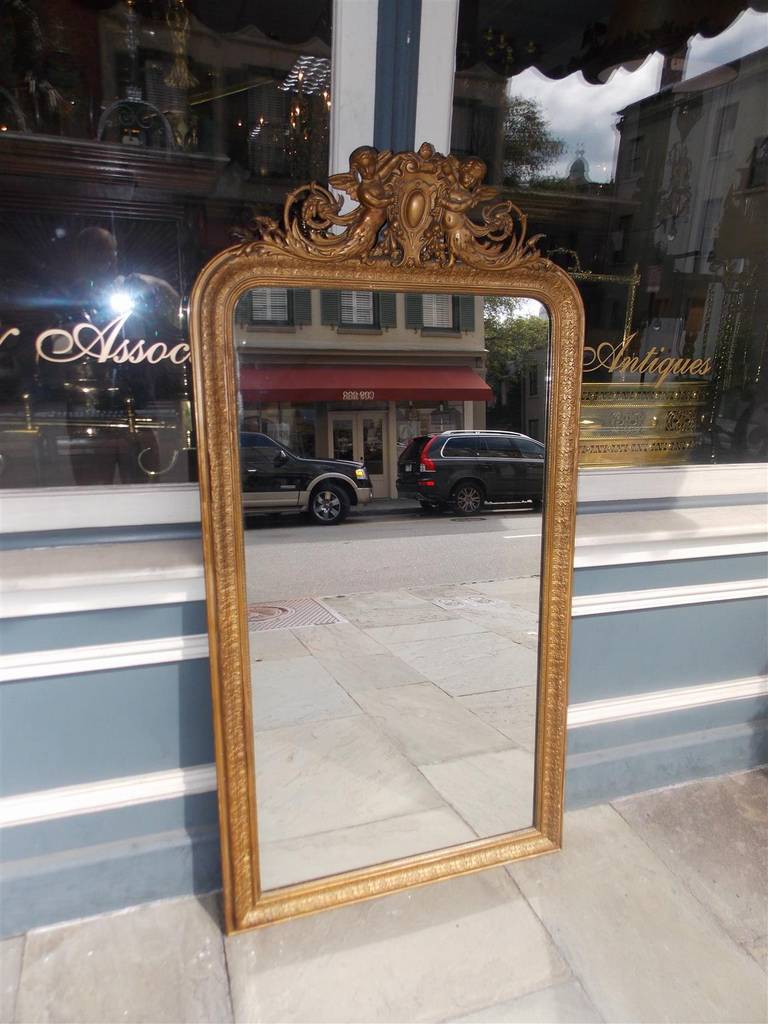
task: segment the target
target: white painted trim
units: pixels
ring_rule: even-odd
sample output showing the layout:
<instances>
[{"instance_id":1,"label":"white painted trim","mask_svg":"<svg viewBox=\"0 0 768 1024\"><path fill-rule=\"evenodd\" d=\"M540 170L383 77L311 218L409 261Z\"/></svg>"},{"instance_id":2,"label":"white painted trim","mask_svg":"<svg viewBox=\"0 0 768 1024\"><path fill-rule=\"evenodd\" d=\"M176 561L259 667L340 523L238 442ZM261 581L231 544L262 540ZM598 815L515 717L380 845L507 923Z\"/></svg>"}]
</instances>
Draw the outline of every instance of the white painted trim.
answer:
<instances>
[{"instance_id":1,"label":"white painted trim","mask_svg":"<svg viewBox=\"0 0 768 1024\"><path fill-rule=\"evenodd\" d=\"M194 523L200 523L199 489L197 484L164 484L150 485L128 485L19 489L0 490L0 533L42 532L78 529Z\"/></svg>"},{"instance_id":2,"label":"white painted trim","mask_svg":"<svg viewBox=\"0 0 768 1024\"><path fill-rule=\"evenodd\" d=\"M58 676L207 658L208 654L208 638L206 634L172 636L146 640L131 641L0 655L0 683L34 678Z\"/></svg>"},{"instance_id":3,"label":"white painted trim","mask_svg":"<svg viewBox=\"0 0 768 1024\"><path fill-rule=\"evenodd\" d=\"M683 560L699 558L712 558L746 554L759 554L768 552L768 539L753 538L737 541L708 538L701 540L689 540L681 542L661 541L642 543L636 545L618 544L583 550L577 550L574 560L574 568L586 568Z\"/></svg>"},{"instance_id":4,"label":"white painted trim","mask_svg":"<svg viewBox=\"0 0 768 1024\"><path fill-rule=\"evenodd\" d=\"M451 143L456 42L459 8L459 0L422 0L415 128L415 147L424 142L431 142L439 152L447 153L451 152Z\"/></svg>"},{"instance_id":5,"label":"white painted trim","mask_svg":"<svg viewBox=\"0 0 768 1024\"><path fill-rule=\"evenodd\" d=\"M574 563L576 568L623 564L640 563L763 552L768 550L768 510L764 504L666 510L584 514L577 517L576 544Z\"/></svg>"},{"instance_id":6,"label":"white painted trim","mask_svg":"<svg viewBox=\"0 0 768 1024\"><path fill-rule=\"evenodd\" d=\"M0 618L28 616L198 601L205 599L201 546L199 540L152 541L14 550L2 552L2 585L0 589Z\"/></svg>"},{"instance_id":7,"label":"white painted trim","mask_svg":"<svg viewBox=\"0 0 768 1024\"><path fill-rule=\"evenodd\" d=\"M329 174L335 174L349 169L349 155L359 145L373 145L376 74L376 59L378 24L378 0L334 0L331 69L332 81L331 85L332 103L330 119L329 158Z\"/></svg>"},{"instance_id":8,"label":"white painted trim","mask_svg":"<svg viewBox=\"0 0 768 1024\"><path fill-rule=\"evenodd\" d=\"M216 770L214 764L208 764L81 784L0 798L0 827L13 827L89 813L96 813L216 791Z\"/></svg>"},{"instance_id":9,"label":"white painted trim","mask_svg":"<svg viewBox=\"0 0 768 1024\"><path fill-rule=\"evenodd\" d=\"M580 468L578 480L578 501L583 502L622 502L630 500L724 496L740 494L754 494L768 497L768 466L764 463L742 463L722 465L693 465L662 467Z\"/></svg>"},{"instance_id":10,"label":"white painted trim","mask_svg":"<svg viewBox=\"0 0 768 1024\"><path fill-rule=\"evenodd\" d=\"M147 580L124 583L118 581L101 585L75 586L3 593L0 603L0 619L30 616L43 616L55 614L128 608L155 605L205 601L205 590L201 567L200 578Z\"/></svg>"},{"instance_id":11,"label":"white painted trim","mask_svg":"<svg viewBox=\"0 0 768 1024\"><path fill-rule=\"evenodd\" d=\"M568 729L574 729L609 722L624 721L651 715L692 709L719 703L768 695L768 676L762 675L721 682L650 692L571 705L568 710Z\"/></svg>"},{"instance_id":12,"label":"white painted trim","mask_svg":"<svg viewBox=\"0 0 768 1024\"><path fill-rule=\"evenodd\" d=\"M618 612L746 599L768 596L768 580L760 579L746 580L618 592L575 596L572 601L572 613L574 617L591 616Z\"/></svg>"}]
</instances>

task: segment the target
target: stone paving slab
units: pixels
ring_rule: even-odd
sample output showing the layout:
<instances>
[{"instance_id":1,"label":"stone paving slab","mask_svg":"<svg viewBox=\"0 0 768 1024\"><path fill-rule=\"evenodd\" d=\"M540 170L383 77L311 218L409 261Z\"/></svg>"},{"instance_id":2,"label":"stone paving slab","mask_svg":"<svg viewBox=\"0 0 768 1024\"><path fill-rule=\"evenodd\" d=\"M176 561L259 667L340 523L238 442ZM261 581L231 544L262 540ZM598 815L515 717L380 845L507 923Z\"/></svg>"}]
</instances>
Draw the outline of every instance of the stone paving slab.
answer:
<instances>
[{"instance_id":1,"label":"stone paving slab","mask_svg":"<svg viewBox=\"0 0 768 1024\"><path fill-rule=\"evenodd\" d=\"M511 740L513 744L533 754L535 750L536 736L537 694L535 686L530 686L456 698L459 703L470 710L478 717L492 726Z\"/></svg>"},{"instance_id":2,"label":"stone paving slab","mask_svg":"<svg viewBox=\"0 0 768 1024\"><path fill-rule=\"evenodd\" d=\"M289 922L226 940L235 1019L239 1022L399 1022L444 1020L492 1003L500 1003L569 979L571 974L541 925L502 868Z\"/></svg>"},{"instance_id":3,"label":"stone paving slab","mask_svg":"<svg viewBox=\"0 0 768 1024\"><path fill-rule=\"evenodd\" d=\"M255 732L327 719L345 717L360 713L358 706L319 661L310 656L251 663L251 682L253 698L253 725Z\"/></svg>"},{"instance_id":4,"label":"stone paving slab","mask_svg":"<svg viewBox=\"0 0 768 1024\"><path fill-rule=\"evenodd\" d=\"M729 934L750 952L764 968L768 968L768 768L719 779L712 779L617 801L614 805L622 816L665 863L717 917Z\"/></svg>"},{"instance_id":5,"label":"stone paving slab","mask_svg":"<svg viewBox=\"0 0 768 1024\"><path fill-rule=\"evenodd\" d=\"M375 721L413 764L420 766L479 752L510 748L509 740L494 728L484 722L432 683L424 683L358 694L357 700L363 711Z\"/></svg>"},{"instance_id":6,"label":"stone paving slab","mask_svg":"<svg viewBox=\"0 0 768 1024\"><path fill-rule=\"evenodd\" d=\"M445 691L456 696L524 686L536 682L537 656L535 652L506 638L490 632L480 632L467 635L394 644L392 650L396 655L439 685Z\"/></svg>"},{"instance_id":7,"label":"stone paving slab","mask_svg":"<svg viewBox=\"0 0 768 1024\"><path fill-rule=\"evenodd\" d=\"M15 1009L22 958L25 940L23 936L19 936L0 942L0 1024L12 1024L15 1018Z\"/></svg>"},{"instance_id":8,"label":"stone paving slab","mask_svg":"<svg viewBox=\"0 0 768 1024\"><path fill-rule=\"evenodd\" d=\"M556 855L511 865L506 869L516 881L599 1012L607 1021L618 1022L710 1022L714 1024L763 1024L768 1008L766 976L752 958L726 934L716 919L611 806L601 805L565 815L564 849Z\"/></svg>"},{"instance_id":9,"label":"stone paving slab","mask_svg":"<svg viewBox=\"0 0 768 1024\"><path fill-rule=\"evenodd\" d=\"M597 1024L603 1020L576 980L534 992L507 1003L490 1007L452 1020L450 1024Z\"/></svg>"},{"instance_id":10,"label":"stone paving slab","mask_svg":"<svg viewBox=\"0 0 768 1024\"><path fill-rule=\"evenodd\" d=\"M209 898L176 900L149 905L64 926L29 933L26 939L15 1018L24 1024L91 1024L120 1021L183 1024L228 1024L232 1016L217 899Z\"/></svg>"},{"instance_id":11,"label":"stone paving slab","mask_svg":"<svg viewBox=\"0 0 768 1024\"><path fill-rule=\"evenodd\" d=\"M534 779L534 759L529 752L519 749L507 749L471 755L421 767L422 772L442 798L460 814L481 838L530 827L533 821Z\"/></svg>"},{"instance_id":12,"label":"stone paving slab","mask_svg":"<svg viewBox=\"0 0 768 1024\"><path fill-rule=\"evenodd\" d=\"M477 835L456 812L447 807L438 807L347 827L275 842L261 842L261 881L264 888L269 889L368 865L475 840Z\"/></svg>"}]
</instances>

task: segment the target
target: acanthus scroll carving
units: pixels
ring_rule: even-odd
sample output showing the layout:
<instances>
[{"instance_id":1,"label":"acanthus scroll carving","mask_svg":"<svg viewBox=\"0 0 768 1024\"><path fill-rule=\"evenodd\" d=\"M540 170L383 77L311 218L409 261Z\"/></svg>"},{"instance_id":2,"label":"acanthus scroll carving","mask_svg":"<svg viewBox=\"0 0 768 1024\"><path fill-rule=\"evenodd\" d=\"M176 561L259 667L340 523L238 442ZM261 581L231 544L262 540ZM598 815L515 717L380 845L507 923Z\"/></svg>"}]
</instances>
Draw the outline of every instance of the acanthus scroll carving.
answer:
<instances>
[{"instance_id":1,"label":"acanthus scroll carving","mask_svg":"<svg viewBox=\"0 0 768 1024\"><path fill-rule=\"evenodd\" d=\"M527 236L527 216L493 187L482 184L487 169L483 161L474 157L462 160L436 152L433 146L424 142L417 152L380 152L371 146L358 147L350 156L350 171L332 176L328 188L313 182L295 189L286 199L281 224L269 217L257 217L240 233L245 253L289 254L310 261L358 261L364 263L384 262L395 267L448 267L458 262L479 270L503 270L518 266L535 269L549 265L535 245L542 235ZM343 213L344 194L358 204L356 208Z\"/></svg>"}]
</instances>

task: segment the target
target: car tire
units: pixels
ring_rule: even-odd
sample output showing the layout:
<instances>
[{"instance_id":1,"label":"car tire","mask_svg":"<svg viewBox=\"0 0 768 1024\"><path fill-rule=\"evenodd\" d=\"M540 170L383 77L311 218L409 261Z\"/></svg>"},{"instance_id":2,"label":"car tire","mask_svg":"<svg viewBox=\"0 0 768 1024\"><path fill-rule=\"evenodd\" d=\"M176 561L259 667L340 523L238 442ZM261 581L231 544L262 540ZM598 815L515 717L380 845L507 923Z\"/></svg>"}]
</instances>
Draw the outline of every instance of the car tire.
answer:
<instances>
[{"instance_id":1,"label":"car tire","mask_svg":"<svg viewBox=\"0 0 768 1024\"><path fill-rule=\"evenodd\" d=\"M480 484L472 480L458 482L451 492L451 508L457 515L476 515L481 511L485 502L485 492Z\"/></svg>"},{"instance_id":2,"label":"car tire","mask_svg":"<svg viewBox=\"0 0 768 1024\"><path fill-rule=\"evenodd\" d=\"M339 524L347 517L350 507L350 498L343 487L334 483L321 483L312 493L306 513L314 524L326 526Z\"/></svg>"}]
</instances>

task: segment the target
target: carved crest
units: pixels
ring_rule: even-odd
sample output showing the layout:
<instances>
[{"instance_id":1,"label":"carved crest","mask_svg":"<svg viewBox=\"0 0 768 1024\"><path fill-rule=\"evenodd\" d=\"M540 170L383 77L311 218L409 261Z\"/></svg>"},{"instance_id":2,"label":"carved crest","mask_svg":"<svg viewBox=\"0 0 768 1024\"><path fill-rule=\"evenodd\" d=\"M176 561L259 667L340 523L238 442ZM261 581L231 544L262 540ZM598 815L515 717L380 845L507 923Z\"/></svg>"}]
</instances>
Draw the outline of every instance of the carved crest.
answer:
<instances>
[{"instance_id":1,"label":"carved crest","mask_svg":"<svg viewBox=\"0 0 768 1024\"><path fill-rule=\"evenodd\" d=\"M397 267L449 266L458 261L477 269L500 270L523 265L531 268L547 262L535 248L541 234L526 239L527 217L512 201L502 198L497 189L482 184L487 166L477 157L463 159L438 153L430 143L423 143L417 152L380 152L371 146L358 147L350 156L350 171L329 178L330 189L313 182L296 189L286 198L281 225L274 218L257 217L240 235L245 253L289 254L312 261L352 260L369 263L384 261ZM344 213L342 193L358 204L356 208Z\"/></svg>"}]
</instances>

